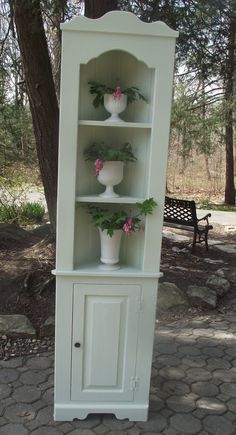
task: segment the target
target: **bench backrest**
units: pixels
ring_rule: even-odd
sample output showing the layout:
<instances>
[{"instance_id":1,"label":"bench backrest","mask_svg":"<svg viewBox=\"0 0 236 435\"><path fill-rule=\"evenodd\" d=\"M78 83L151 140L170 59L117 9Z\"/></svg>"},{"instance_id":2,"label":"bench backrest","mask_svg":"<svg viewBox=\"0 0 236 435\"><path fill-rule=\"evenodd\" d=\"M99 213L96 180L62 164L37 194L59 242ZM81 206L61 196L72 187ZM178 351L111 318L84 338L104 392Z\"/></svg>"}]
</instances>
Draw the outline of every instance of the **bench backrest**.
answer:
<instances>
[{"instance_id":1,"label":"bench backrest","mask_svg":"<svg viewBox=\"0 0 236 435\"><path fill-rule=\"evenodd\" d=\"M164 217L165 222L175 223L188 226L196 226L197 224L196 208L195 201L190 201L171 198L166 196L165 198Z\"/></svg>"}]
</instances>

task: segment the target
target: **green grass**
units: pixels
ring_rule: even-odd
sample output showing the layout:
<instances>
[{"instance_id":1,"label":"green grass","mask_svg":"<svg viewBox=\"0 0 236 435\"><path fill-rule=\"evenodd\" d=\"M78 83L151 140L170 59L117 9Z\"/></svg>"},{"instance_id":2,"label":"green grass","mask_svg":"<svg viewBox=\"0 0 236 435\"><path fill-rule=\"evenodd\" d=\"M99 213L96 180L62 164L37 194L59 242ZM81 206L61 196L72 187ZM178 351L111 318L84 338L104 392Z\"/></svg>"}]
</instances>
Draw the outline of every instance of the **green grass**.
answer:
<instances>
[{"instance_id":1,"label":"green grass","mask_svg":"<svg viewBox=\"0 0 236 435\"><path fill-rule=\"evenodd\" d=\"M41 204L37 203L25 203L21 205L0 205L0 222L7 223L12 223L20 225L26 225L33 224L41 222L43 217L45 213L45 209Z\"/></svg>"},{"instance_id":2,"label":"green grass","mask_svg":"<svg viewBox=\"0 0 236 435\"><path fill-rule=\"evenodd\" d=\"M202 199L200 203L199 202L199 207L200 209L204 209L220 211L236 212L236 206L231 206L224 204L212 204L209 199L205 198L207 199Z\"/></svg>"}]
</instances>

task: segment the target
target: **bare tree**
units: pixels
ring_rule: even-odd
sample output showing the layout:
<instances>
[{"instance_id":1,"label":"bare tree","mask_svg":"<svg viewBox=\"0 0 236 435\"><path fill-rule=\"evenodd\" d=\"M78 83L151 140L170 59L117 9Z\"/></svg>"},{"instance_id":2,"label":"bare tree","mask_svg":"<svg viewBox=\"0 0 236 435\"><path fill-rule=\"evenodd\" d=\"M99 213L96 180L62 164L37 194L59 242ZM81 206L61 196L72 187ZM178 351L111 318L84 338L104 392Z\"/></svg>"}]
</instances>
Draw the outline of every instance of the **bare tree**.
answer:
<instances>
[{"instance_id":1,"label":"bare tree","mask_svg":"<svg viewBox=\"0 0 236 435\"><path fill-rule=\"evenodd\" d=\"M118 8L117 0L102 0L96 1L98 0L85 0L85 16L96 19L100 17L106 13L113 10L117 10Z\"/></svg>"},{"instance_id":2,"label":"bare tree","mask_svg":"<svg viewBox=\"0 0 236 435\"><path fill-rule=\"evenodd\" d=\"M55 232L56 224L57 177L58 155L58 125L59 115L58 106L47 43L42 18L40 4L40 0L16 0L12 2L15 23L23 65L25 79L32 117L40 169L53 233Z\"/></svg>"}]
</instances>

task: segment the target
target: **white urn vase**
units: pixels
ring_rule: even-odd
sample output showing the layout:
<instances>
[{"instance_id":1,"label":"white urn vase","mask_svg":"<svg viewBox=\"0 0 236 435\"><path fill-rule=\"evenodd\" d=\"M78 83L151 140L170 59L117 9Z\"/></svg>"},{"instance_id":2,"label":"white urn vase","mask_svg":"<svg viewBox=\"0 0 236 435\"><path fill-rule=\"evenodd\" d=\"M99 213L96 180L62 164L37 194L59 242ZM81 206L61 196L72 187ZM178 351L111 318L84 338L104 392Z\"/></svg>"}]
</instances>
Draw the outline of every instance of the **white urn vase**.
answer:
<instances>
[{"instance_id":1,"label":"white urn vase","mask_svg":"<svg viewBox=\"0 0 236 435\"><path fill-rule=\"evenodd\" d=\"M122 95L116 97L115 98L113 94L105 94L104 97L104 105L105 109L112 115L110 117L106 119L106 122L124 122L119 116L119 114L123 112L125 109L127 105L127 95L123 94L120 94Z\"/></svg>"},{"instance_id":2,"label":"white urn vase","mask_svg":"<svg viewBox=\"0 0 236 435\"><path fill-rule=\"evenodd\" d=\"M109 161L103 163L103 167L99 172L97 179L102 185L106 186L106 190L102 193L99 195L102 197L110 198L119 197L119 195L115 193L113 187L121 182L123 178L123 174L124 162L120 161Z\"/></svg>"},{"instance_id":3,"label":"white urn vase","mask_svg":"<svg viewBox=\"0 0 236 435\"><path fill-rule=\"evenodd\" d=\"M111 236L107 234L107 230L106 229L102 231L100 227L99 230L101 246L101 255L100 259L102 264L100 267L101 268L109 270L116 270L120 268L119 264L119 254L120 248L121 238L123 231L121 230L114 230L113 235Z\"/></svg>"}]
</instances>

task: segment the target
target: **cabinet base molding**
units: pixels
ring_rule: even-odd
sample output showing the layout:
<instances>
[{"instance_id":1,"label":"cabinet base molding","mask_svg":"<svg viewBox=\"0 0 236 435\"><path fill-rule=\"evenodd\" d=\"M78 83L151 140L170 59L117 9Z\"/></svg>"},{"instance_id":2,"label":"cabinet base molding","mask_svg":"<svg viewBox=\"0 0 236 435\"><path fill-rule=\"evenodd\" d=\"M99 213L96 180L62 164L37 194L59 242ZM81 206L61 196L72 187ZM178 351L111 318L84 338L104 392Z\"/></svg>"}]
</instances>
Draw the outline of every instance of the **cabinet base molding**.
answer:
<instances>
[{"instance_id":1,"label":"cabinet base molding","mask_svg":"<svg viewBox=\"0 0 236 435\"><path fill-rule=\"evenodd\" d=\"M114 403L110 404L104 403L105 404L91 403L73 403L70 402L66 403L55 403L54 408L54 421L72 421L75 419L83 420L87 418L89 414L113 414L116 418L121 420L126 419L130 421L147 421L148 417L148 404L128 404Z\"/></svg>"}]
</instances>

